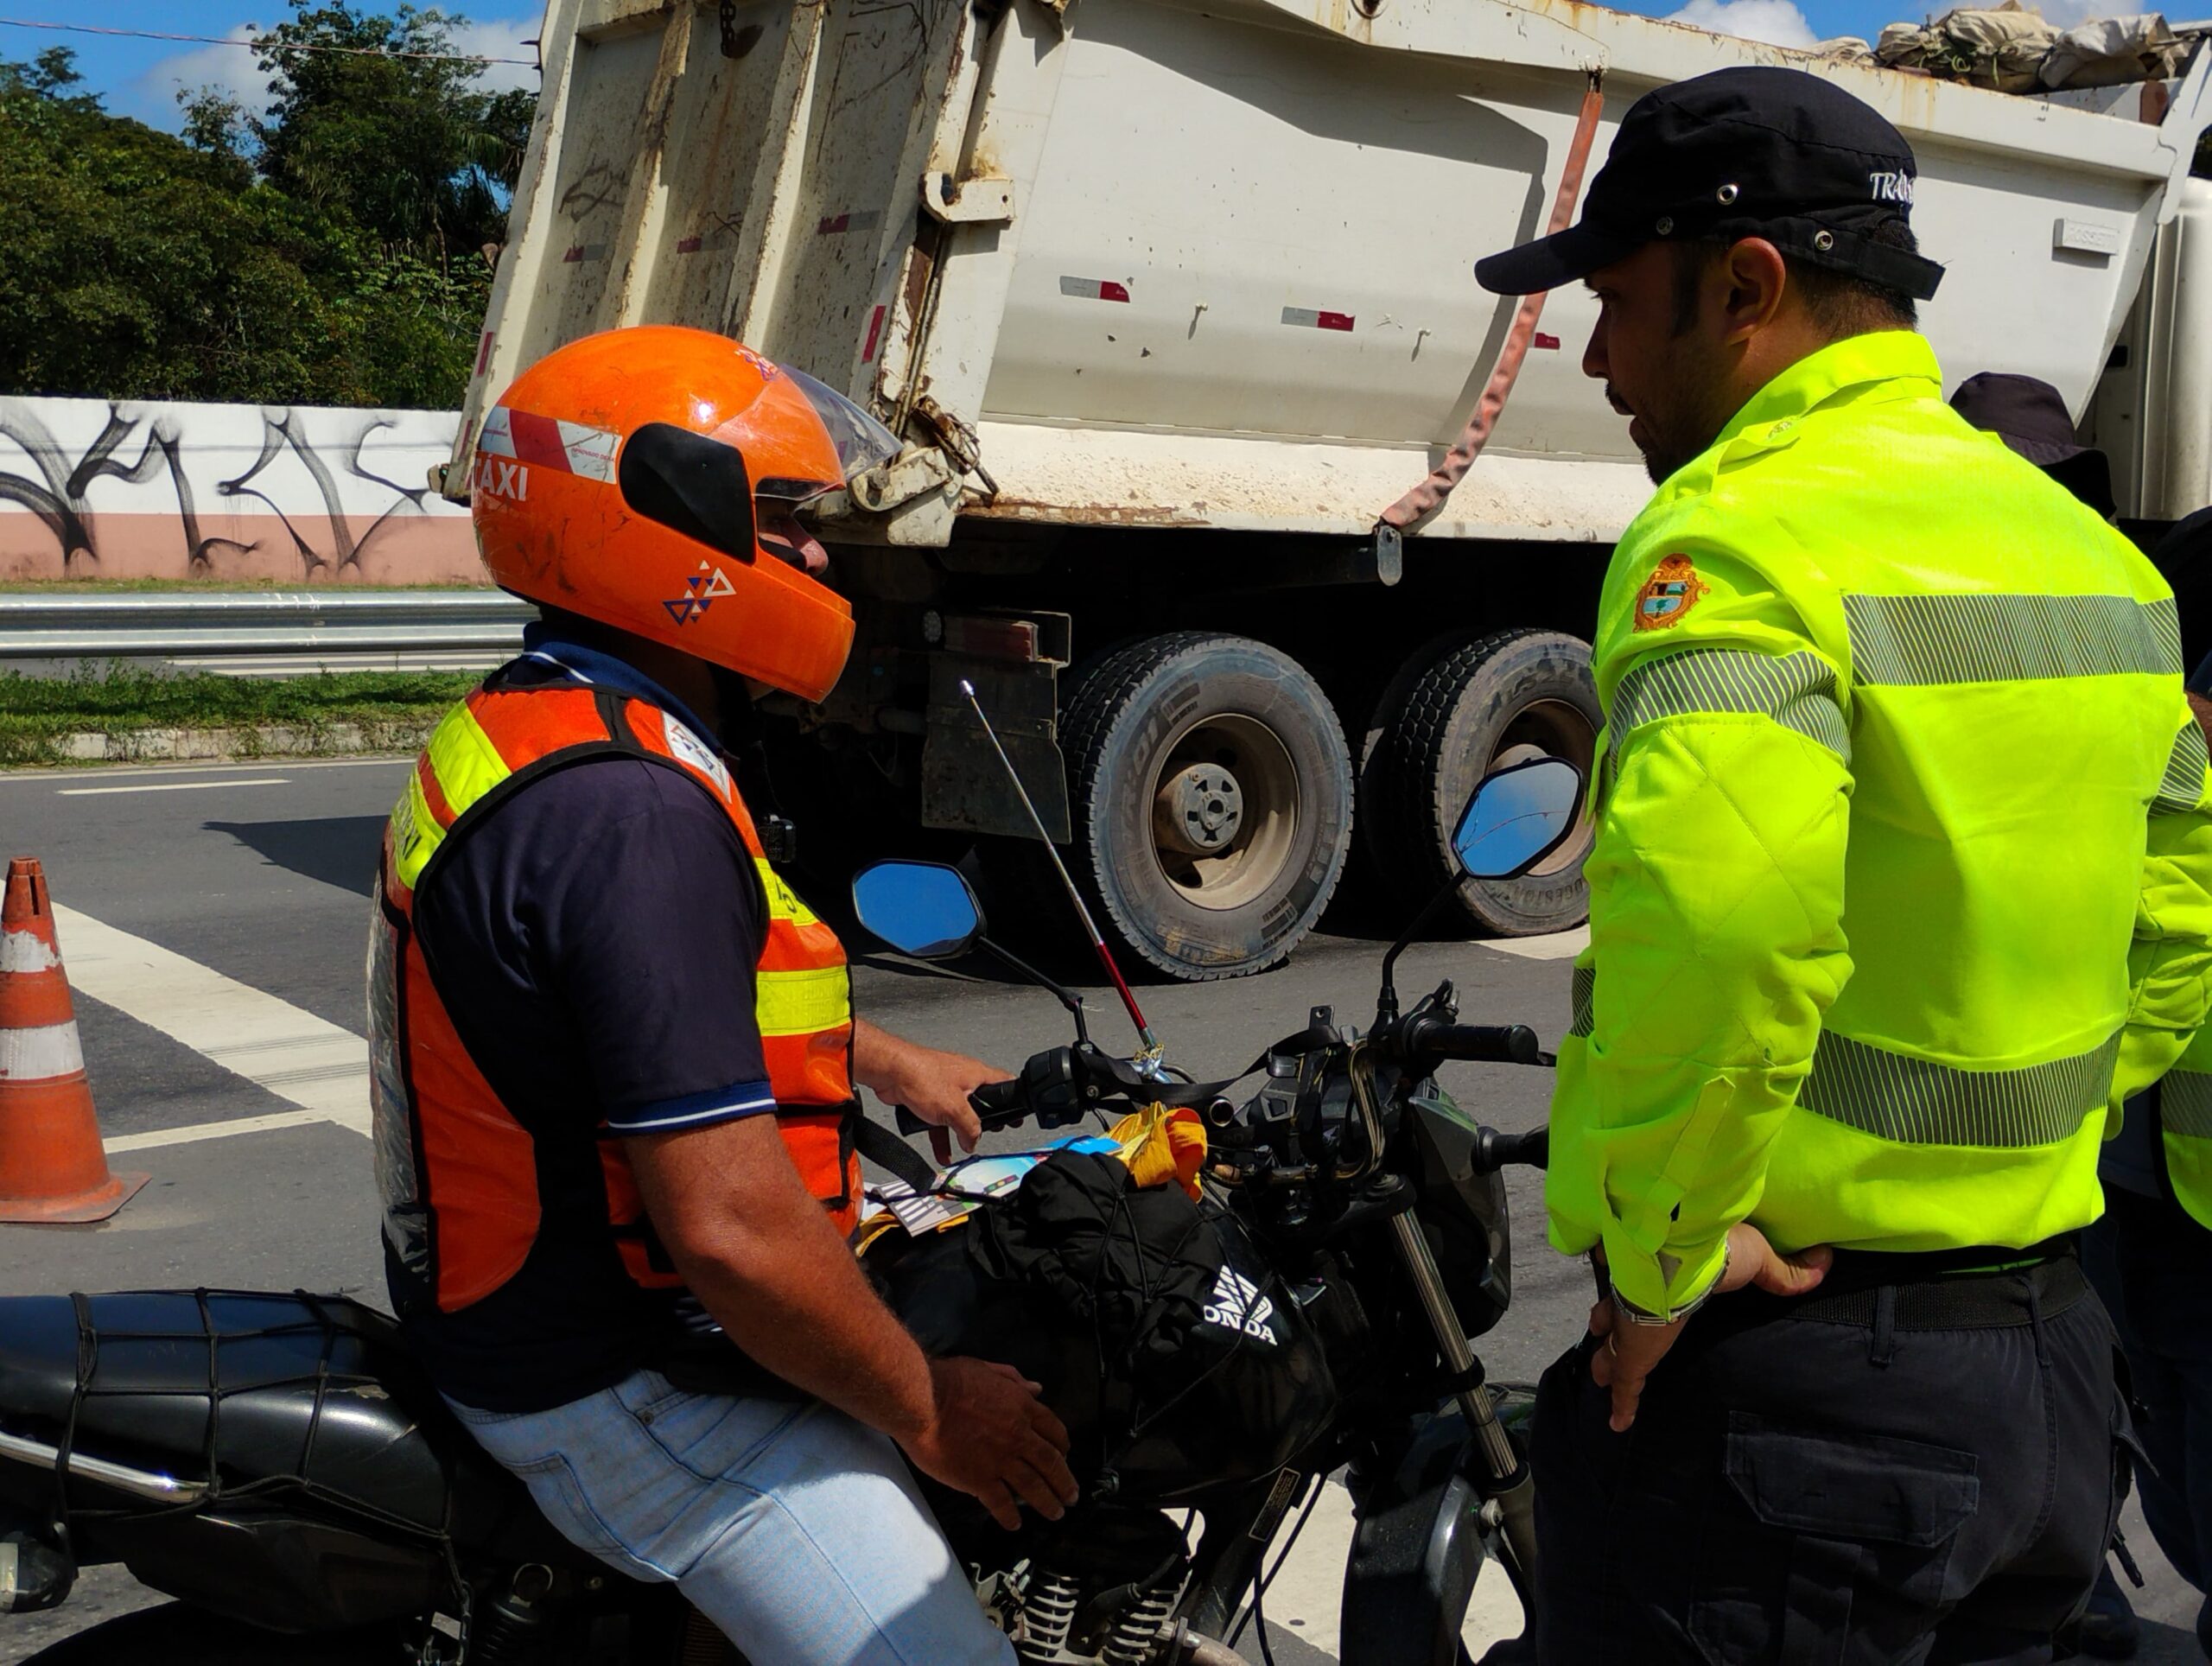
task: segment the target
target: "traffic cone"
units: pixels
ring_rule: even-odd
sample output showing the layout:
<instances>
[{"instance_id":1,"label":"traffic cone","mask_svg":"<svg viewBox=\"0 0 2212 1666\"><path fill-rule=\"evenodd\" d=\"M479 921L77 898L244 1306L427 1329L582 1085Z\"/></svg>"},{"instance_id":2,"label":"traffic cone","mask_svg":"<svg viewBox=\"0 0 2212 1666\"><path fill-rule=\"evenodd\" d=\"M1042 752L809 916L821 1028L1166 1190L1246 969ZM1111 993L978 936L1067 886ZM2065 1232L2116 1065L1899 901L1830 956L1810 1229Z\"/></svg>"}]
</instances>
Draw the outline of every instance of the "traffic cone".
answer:
<instances>
[{"instance_id":1,"label":"traffic cone","mask_svg":"<svg viewBox=\"0 0 2212 1666\"><path fill-rule=\"evenodd\" d=\"M109 1171L83 1063L68 982L61 962L44 874L36 858L11 860L0 909L0 1223L85 1224L105 1220L147 1182L144 1174L117 1175Z\"/></svg>"}]
</instances>

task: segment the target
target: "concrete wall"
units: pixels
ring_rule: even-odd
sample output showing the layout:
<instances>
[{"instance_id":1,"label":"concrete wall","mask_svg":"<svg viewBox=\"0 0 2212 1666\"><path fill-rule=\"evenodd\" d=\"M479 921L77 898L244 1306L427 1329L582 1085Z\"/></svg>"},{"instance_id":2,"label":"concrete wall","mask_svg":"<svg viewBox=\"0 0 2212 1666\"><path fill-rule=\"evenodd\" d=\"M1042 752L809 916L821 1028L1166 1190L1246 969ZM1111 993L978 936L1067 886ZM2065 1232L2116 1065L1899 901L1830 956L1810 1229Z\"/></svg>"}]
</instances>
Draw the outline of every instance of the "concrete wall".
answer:
<instances>
[{"instance_id":1,"label":"concrete wall","mask_svg":"<svg viewBox=\"0 0 2212 1666\"><path fill-rule=\"evenodd\" d=\"M402 586L484 582L467 512L429 490L426 470L448 456L460 419L455 413L179 404L114 404L100 400L0 398L0 581L105 578L193 579Z\"/></svg>"}]
</instances>

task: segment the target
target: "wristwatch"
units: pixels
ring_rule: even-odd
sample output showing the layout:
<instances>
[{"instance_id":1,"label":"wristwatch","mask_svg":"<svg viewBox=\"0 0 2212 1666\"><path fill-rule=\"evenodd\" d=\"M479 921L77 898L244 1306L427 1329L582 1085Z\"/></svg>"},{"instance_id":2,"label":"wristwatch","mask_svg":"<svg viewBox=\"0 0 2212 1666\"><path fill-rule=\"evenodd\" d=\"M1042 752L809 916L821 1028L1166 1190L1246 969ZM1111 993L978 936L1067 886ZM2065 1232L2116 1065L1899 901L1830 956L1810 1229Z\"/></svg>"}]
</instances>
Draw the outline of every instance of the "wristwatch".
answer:
<instances>
[{"instance_id":1,"label":"wristwatch","mask_svg":"<svg viewBox=\"0 0 2212 1666\"><path fill-rule=\"evenodd\" d=\"M1667 1313L1657 1313L1642 1308L1624 1297L1616 1286L1611 1288L1610 1295L1617 1316L1633 1326L1663 1327L1688 1318L1704 1305L1726 1279L1732 1250L1728 1241L1724 1237L1722 1260L1719 1272L1712 1281L1698 1297Z\"/></svg>"}]
</instances>

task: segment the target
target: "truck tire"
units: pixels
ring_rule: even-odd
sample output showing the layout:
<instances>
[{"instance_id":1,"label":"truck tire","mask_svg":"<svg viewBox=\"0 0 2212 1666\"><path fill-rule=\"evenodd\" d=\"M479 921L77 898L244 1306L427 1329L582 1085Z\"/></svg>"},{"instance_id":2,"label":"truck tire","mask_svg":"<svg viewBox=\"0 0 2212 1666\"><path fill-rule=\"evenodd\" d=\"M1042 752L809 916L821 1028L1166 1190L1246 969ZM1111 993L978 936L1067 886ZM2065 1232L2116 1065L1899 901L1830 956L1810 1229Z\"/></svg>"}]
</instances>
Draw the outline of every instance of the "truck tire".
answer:
<instances>
[{"instance_id":1,"label":"truck tire","mask_svg":"<svg viewBox=\"0 0 2212 1666\"><path fill-rule=\"evenodd\" d=\"M1489 634L1431 654L1384 696L1363 783L1362 836L1373 868L1394 881L1401 909L1420 908L1458 872L1449 843L1458 818L1478 782L1490 771L1541 756L1562 756L1590 776L1601 718L1586 644L1561 633L1522 628ZM1562 931L1586 916L1586 891L1580 872L1595 828L1586 801L1581 823L1566 844L1536 870L1511 882L1464 881L1459 896L1466 920L1492 935L1518 936Z\"/></svg>"},{"instance_id":2,"label":"truck tire","mask_svg":"<svg viewBox=\"0 0 2212 1666\"><path fill-rule=\"evenodd\" d=\"M1109 652L1075 678L1064 701L1060 734L1070 776L1073 836L1070 865L1092 900L1101 927L1154 970L1184 981L1210 981L1259 972L1285 959L1315 923L1337 887L1347 857L1353 811L1351 762L1335 711L1313 679L1289 656L1255 640L1228 634L1179 631L1142 639Z\"/></svg>"}]
</instances>

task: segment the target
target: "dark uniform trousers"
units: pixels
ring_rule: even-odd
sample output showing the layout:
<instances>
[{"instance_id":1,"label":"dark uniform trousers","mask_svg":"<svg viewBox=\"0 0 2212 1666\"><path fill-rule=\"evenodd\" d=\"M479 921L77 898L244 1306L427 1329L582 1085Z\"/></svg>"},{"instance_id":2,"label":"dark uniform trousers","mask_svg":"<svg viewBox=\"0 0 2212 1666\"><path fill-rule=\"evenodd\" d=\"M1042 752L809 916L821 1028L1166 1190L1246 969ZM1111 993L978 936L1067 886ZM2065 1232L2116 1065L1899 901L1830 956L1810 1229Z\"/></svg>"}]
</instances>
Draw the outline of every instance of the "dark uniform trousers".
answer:
<instances>
[{"instance_id":1,"label":"dark uniform trousers","mask_svg":"<svg viewBox=\"0 0 2212 1666\"><path fill-rule=\"evenodd\" d=\"M1656 1663L2025 1663L2053 1660L2054 1634L2085 1606L2126 1486L2126 1410L2115 1383L2113 1327L2070 1254L2022 1272L1929 1278L1925 1258L1840 1254L1824 1288L1793 1303L1751 1291L1716 1297L1697 1314L1648 1382L1636 1423L1623 1435L1608 1429L1609 1396L1590 1380L1591 1338L1553 1364L1541 1383L1533 1439L1540 1561L1534 1617L1537 1657L1548 1666L1651 1666Z\"/></svg>"}]
</instances>

